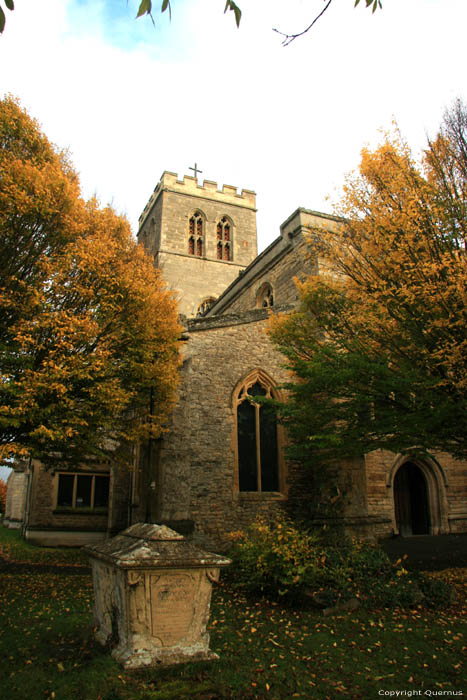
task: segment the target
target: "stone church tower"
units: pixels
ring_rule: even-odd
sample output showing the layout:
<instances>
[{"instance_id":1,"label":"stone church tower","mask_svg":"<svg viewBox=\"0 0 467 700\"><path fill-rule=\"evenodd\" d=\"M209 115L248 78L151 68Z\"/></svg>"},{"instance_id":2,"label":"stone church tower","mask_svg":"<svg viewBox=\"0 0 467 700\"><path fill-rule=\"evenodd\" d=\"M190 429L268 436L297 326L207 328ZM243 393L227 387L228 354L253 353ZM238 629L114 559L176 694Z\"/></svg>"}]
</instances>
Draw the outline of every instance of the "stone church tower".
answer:
<instances>
[{"instance_id":1,"label":"stone church tower","mask_svg":"<svg viewBox=\"0 0 467 700\"><path fill-rule=\"evenodd\" d=\"M257 254L256 209L256 194L246 189L239 194L235 187L224 185L220 191L215 182L205 180L203 185L199 185L196 177L185 176L179 181L176 174L165 171L154 191L139 220L138 239L154 257L156 266L162 270L165 281L177 294L180 313L190 318L203 313L255 258Z\"/></svg>"}]
</instances>

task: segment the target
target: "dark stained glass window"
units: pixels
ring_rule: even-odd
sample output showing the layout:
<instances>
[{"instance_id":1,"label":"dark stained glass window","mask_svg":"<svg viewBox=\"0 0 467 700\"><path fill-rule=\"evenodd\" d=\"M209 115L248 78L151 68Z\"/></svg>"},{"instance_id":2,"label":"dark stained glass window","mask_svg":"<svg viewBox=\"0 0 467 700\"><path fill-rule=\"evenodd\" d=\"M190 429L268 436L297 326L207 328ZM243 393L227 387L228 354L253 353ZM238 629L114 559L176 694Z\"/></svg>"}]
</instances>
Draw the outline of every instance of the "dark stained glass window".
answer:
<instances>
[{"instance_id":1,"label":"dark stained glass window","mask_svg":"<svg viewBox=\"0 0 467 700\"><path fill-rule=\"evenodd\" d=\"M260 445L261 449L260 453L261 469L261 491L279 491L278 470L277 435L277 422L275 413L270 407L262 406L260 412Z\"/></svg>"},{"instance_id":2,"label":"dark stained glass window","mask_svg":"<svg viewBox=\"0 0 467 700\"><path fill-rule=\"evenodd\" d=\"M240 492L279 492L279 469L277 420L274 410L269 406L255 403L253 397L271 396L270 389L258 381L250 386L241 390L237 407L237 436L238 454L239 488Z\"/></svg>"},{"instance_id":3,"label":"dark stained glass window","mask_svg":"<svg viewBox=\"0 0 467 700\"><path fill-rule=\"evenodd\" d=\"M239 485L240 491L258 491L257 470L256 437L256 413L255 408L249 401L245 401L238 406L238 444L239 466Z\"/></svg>"}]
</instances>

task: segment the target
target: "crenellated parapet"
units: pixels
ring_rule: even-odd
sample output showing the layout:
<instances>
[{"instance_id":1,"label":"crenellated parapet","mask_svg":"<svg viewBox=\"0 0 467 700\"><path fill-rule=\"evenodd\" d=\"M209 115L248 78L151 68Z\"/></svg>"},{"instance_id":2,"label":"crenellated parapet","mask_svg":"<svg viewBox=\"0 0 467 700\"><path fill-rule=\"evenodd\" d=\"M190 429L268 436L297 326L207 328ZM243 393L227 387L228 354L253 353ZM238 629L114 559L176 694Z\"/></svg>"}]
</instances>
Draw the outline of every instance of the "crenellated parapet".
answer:
<instances>
[{"instance_id":1,"label":"crenellated parapet","mask_svg":"<svg viewBox=\"0 0 467 700\"><path fill-rule=\"evenodd\" d=\"M155 188L139 219L139 228L143 225L144 221L162 192L166 191L180 194L213 200L227 204L240 206L244 208L249 208L256 212L256 193L247 189L243 189L239 191L237 187L224 184L220 190L216 182L204 179L203 184L199 184L196 177L185 175L183 179L179 179L177 174L169 171L164 171L159 182Z\"/></svg>"}]
</instances>

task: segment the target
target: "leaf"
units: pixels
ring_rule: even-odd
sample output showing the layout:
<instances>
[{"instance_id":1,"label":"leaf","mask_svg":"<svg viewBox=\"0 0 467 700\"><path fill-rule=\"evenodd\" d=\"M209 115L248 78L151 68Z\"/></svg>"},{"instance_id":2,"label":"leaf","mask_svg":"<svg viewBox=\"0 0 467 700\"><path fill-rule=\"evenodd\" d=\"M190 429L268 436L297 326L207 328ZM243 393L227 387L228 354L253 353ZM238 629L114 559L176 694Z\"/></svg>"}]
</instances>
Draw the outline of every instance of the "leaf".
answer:
<instances>
[{"instance_id":1,"label":"leaf","mask_svg":"<svg viewBox=\"0 0 467 700\"><path fill-rule=\"evenodd\" d=\"M14 4L13 0L5 0L5 4L8 9L12 11L14 8Z\"/></svg>"},{"instance_id":2,"label":"leaf","mask_svg":"<svg viewBox=\"0 0 467 700\"><path fill-rule=\"evenodd\" d=\"M2 33L4 29L5 25L5 15L3 10L0 6L0 33Z\"/></svg>"},{"instance_id":3,"label":"leaf","mask_svg":"<svg viewBox=\"0 0 467 700\"><path fill-rule=\"evenodd\" d=\"M234 13L237 27L239 27L240 22L241 18L241 13L242 15L240 8L232 1L234 0L227 0L226 3L224 13L229 9L233 11Z\"/></svg>"},{"instance_id":4,"label":"leaf","mask_svg":"<svg viewBox=\"0 0 467 700\"><path fill-rule=\"evenodd\" d=\"M144 14L151 14L152 4L151 0L141 0L137 15L137 18L143 15Z\"/></svg>"},{"instance_id":5,"label":"leaf","mask_svg":"<svg viewBox=\"0 0 467 700\"><path fill-rule=\"evenodd\" d=\"M168 7L169 11L169 17L171 21L171 9L170 0L163 0L161 8L161 13L165 12L167 9Z\"/></svg>"}]
</instances>

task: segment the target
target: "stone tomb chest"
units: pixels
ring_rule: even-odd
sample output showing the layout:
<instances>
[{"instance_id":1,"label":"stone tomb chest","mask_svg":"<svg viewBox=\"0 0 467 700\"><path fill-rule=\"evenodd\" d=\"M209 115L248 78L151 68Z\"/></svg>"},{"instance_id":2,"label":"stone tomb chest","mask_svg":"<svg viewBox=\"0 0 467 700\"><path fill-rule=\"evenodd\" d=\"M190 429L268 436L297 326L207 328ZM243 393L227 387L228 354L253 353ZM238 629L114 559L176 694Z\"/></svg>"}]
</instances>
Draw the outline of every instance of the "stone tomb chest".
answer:
<instances>
[{"instance_id":1,"label":"stone tomb chest","mask_svg":"<svg viewBox=\"0 0 467 700\"><path fill-rule=\"evenodd\" d=\"M214 659L218 656L209 650L209 635L207 631L212 585L219 577L220 568L230 564L230 560L195 548L179 534L165 526L139 523L130 527L112 539L85 548L91 559L94 581L96 637L101 644L109 643L113 646L112 655L126 668L173 664L188 661Z\"/></svg>"}]
</instances>

